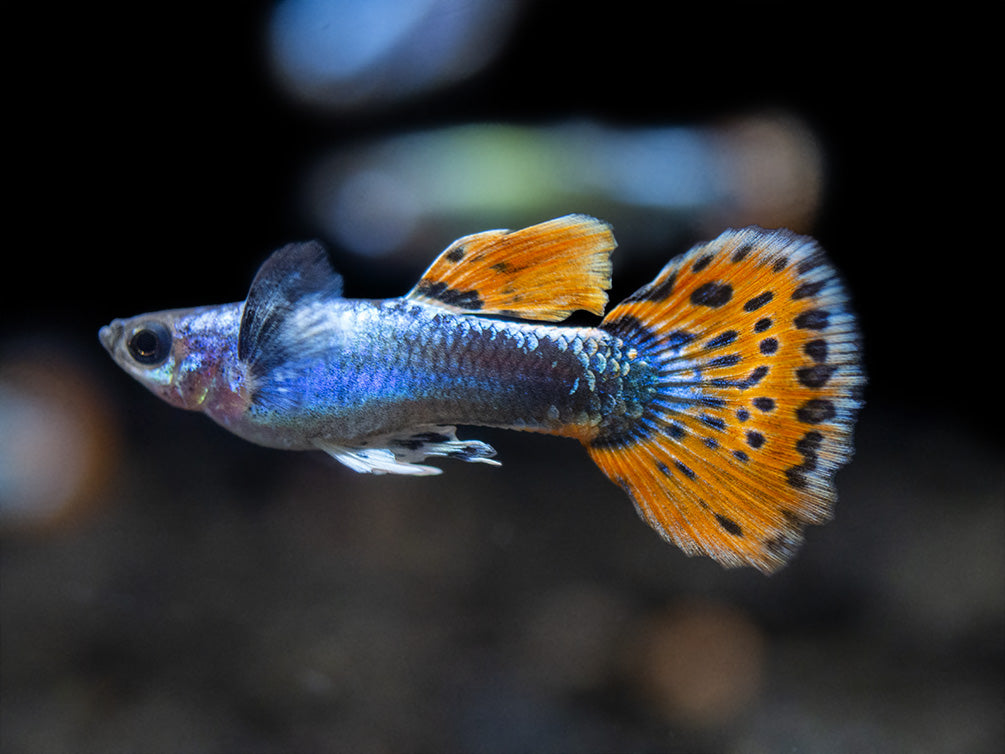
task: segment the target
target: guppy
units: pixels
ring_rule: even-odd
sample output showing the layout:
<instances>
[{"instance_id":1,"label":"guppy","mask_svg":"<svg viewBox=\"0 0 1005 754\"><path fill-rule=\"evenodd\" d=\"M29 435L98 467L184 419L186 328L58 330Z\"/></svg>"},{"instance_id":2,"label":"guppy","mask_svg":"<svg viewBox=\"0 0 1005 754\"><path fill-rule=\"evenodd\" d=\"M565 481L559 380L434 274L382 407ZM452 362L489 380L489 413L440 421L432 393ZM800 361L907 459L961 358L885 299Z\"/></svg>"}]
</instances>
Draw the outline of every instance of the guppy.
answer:
<instances>
[{"instance_id":1,"label":"guppy","mask_svg":"<svg viewBox=\"0 0 1005 754\"><path fill-rule=\"evenodd\" d=\"M494 230L460 238L443 251L407 296L385 300L349 300L320 243L295 243L278 250L261 267L244 302L145 314L101 327L100 340L119 365L162 399L181 408L201 411L230 431L257 444L291 450L321 449L358 472L424 475L441 471L420 462L436 455L493 464L494 449L482 441L457 439L456 425L479 425L547 433L578 439L602 471L629 494L643 520L688 554L705 554L728 566L751 565L769 573L787 562L802 540L803 526L828 520L835 497L832 475L851 457L851 434L864 381L856 324L841 282L814 240L783 230L733 229L673 260L652 281L611 310L596 327L553 326L577 310L604 314L615 242L610 226L590 216L570 215L517 231Z\"/></svg>"}]
</instances>

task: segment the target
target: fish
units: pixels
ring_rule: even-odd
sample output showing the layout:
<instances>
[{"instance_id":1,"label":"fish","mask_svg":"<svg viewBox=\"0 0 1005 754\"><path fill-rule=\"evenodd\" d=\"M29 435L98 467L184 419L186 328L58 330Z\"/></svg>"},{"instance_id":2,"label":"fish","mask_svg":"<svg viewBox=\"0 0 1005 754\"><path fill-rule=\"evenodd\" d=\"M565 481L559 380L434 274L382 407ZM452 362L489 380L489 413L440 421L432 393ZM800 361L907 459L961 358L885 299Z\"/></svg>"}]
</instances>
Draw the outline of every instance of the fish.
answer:
<instances>
[{"instance_id":1,"label":"fish","mask_svg":"<svg viewBox=\"0 0 1005 754\"><path fill-rule=\"evenodd\" d=\"M611 225L589 215L571 214L517 230L492 230L462 237L445 248L406 296L381 300L347 298L324 246L316 241L292 243L274 252L260 267L243 302L151 313L113 321L98 332L100 341L121 368L170 405L201 412L240 438L275 449L323 451L358 473L420 475L441 473L427 458L449 458L498 466L492 446L479 440L457 438L457 426L484 426L549 434L578 440L603 474L626 492L644 522L688 555L707 555L725 567L750 566L770 574L789 561L803 542L805 526L829 521L836 498L834 475L853 455L852 437L865 383L859 329L843 282L816 240L785 229L733 228L673 259L648 283L606 313L616 243ZM602 318L595 326L558 325L578 310Z\"/></svg>"}]
</instances>

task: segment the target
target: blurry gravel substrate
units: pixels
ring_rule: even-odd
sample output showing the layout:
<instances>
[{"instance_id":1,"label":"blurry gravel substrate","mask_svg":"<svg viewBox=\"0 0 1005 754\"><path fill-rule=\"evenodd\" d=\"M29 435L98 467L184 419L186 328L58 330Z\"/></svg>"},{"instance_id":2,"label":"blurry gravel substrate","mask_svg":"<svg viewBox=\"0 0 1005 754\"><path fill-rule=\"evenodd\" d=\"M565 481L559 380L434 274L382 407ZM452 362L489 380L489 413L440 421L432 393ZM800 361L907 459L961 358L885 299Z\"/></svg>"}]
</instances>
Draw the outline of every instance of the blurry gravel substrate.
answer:
<instances>
[{"instance_id":1,"label":"blurry gravel substrate","mask_svg":"<svg viewBox=\"0 0 1005 754\"><path fill-rule=\"evenodd\" d=\"M841 498L834 523L809 530L807 544L789 568L772 578L686 558L651 533L574 442L467 428L461 434L495 443L504 468L444 462L445 474L432 480L359 476L316 454L288 454L247 446L196 416L148 405L143 415L127 415L122 450L99 507L70 524L40 531L7 530L0 559L0 747L4 752L465 751L994 752L1005 738L1003 678L1005 615L1005 509L1000 450L946 420L917 420L872 406L859 426L857 459L839 477Z\"/></svg>"}]
</instances>

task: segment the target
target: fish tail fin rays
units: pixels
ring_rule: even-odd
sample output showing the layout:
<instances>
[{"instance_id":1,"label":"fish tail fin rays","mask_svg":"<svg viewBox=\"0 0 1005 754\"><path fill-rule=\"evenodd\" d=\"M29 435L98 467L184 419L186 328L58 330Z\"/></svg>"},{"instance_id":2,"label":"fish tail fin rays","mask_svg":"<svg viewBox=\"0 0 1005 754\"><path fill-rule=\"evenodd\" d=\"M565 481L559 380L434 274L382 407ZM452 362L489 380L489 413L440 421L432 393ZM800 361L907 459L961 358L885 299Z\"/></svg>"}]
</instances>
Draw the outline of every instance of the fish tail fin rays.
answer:
<instances>
[{"instance_id":1,"label":"fish tail fin rays","mask_svg":"<svg viewBox=\"0 0 1005 754\"><path fill-rule=\"evenodd\" d=\"M835 498L833 475L852 456L852 431L865 378L861 363L859 334L842 284L814 240L788 232L750 228L726 232L712 242L700 245L668 264L656 278L609 312L600 328L635 348L655 376L641 388L648 392L641 415L613 422L583 444L602 471L630 495L641 517L662 536L690 555L704 554L727 566L752 566L771 573L786 563L802 543L804 526L829 520Z\"/></svg>"},{"instance_id":2,"label":"fish tail fin rays","mask_svg":"<svg viewBox=\"0 0 1005 754\"><path fill-rule=\"evenodd\" d=\"M474 440L457 440L456 427L431 425L413 428L401 432L367 438L350 446L316 440L316 446L353 470L362 473L426 476L440 474L442 470L437 467L421 464L428 457L446 457L498 466L499 462L492 459L496 452L488 443Z\"/></svg>"},{"instance_id":3,"label":"fish tail fin rays","mask_svg":"<svg viewBox=\"0 0 1005 754\"><path fill-rule=\"evenodd\" d=\"M562 321L578 309L602 316L608 300L606 291L611 285L611 253L616 245L610 225L587 215L569 215L516 231L492 230L460 238L440 254L406 298L460 312L507 316L543 321Z\"/></svg>"}]
</instances>

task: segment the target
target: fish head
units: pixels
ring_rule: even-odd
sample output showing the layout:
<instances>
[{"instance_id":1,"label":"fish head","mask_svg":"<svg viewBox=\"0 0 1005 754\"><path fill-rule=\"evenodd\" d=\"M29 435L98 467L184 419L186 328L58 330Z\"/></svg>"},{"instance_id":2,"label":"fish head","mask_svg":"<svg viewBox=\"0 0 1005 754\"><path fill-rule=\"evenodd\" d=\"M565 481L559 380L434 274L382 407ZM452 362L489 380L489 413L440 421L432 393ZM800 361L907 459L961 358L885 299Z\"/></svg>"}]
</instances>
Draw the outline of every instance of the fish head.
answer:
<instances>
[{"instance_id":1,"label":"fish head","mask_svg":"<svg viewBox=\"0 0 1005 754\"><path fill-rule=\"evenodd\" d=\"M207 399L220 388L221 376L229 380L236 356L238 313L236 305L230 306L156 312L113 321L99 330L99 339L117 364L153 393L173 406L190 410L205 410Z\"/></svg>"}]
</instances>

